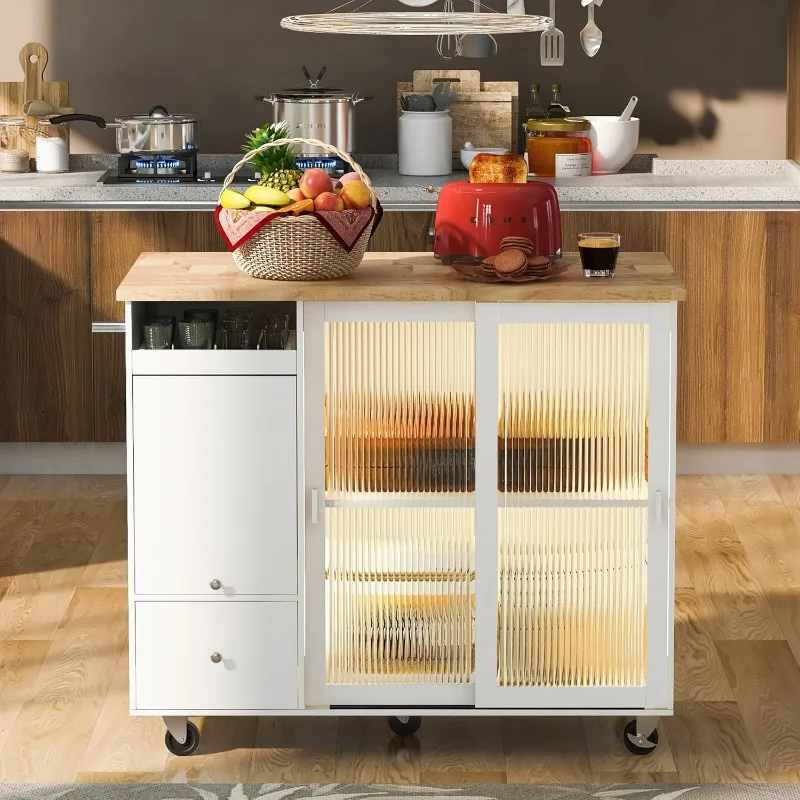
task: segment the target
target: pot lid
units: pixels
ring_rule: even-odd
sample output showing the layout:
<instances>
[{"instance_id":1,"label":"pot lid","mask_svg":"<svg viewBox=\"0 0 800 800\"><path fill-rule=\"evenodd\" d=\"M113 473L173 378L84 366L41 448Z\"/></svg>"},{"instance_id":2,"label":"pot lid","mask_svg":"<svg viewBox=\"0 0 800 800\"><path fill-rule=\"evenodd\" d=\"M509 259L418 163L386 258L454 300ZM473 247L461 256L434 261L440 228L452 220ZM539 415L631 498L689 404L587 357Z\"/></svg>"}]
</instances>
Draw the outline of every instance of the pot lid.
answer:
<instances>
[{"instance_id":1,"label":"pot lid","mask_svg":"<svg viewBox=\"0 0 800 800\"><path fill-rule=\"evenodd\" d=\"M310 74L304 65L302 71L307 80L309 85L305 87L286 89L272 93L276 99L347 99L355 97L355 93L335 88L318 86L327 69L324 65L315 79L312 79Z\"/></svg>"},{"instance_id":2,"label":"pot lid","mask_svg":"<svg viewBox=\"0 0 800 800\"><path fill-rule=\"evenodd\" d=\"M175 124L194 123L199 121L198 117L194 115L184 114L170 114L164 106L154 106L147 114L129 115L114 118L117 123L128 124L135 123L158 124Z\"/></svg>"}]
</instances>

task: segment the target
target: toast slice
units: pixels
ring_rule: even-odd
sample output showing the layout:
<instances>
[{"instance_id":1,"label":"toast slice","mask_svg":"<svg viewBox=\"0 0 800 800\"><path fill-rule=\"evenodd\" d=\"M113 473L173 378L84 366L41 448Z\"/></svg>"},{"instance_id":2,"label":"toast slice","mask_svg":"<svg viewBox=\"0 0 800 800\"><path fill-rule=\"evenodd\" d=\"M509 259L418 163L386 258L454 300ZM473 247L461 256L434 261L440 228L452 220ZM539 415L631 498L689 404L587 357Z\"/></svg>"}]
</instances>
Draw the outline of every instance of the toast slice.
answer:
<instances>
[{"instance_id":1,"label":"toast slice","mask_svg":"<svg viewBox=\"0 0 800 800\"><path fill-rule=\"evenodd\" d=\"M469 170L469 177L470 183L526 183L528 174L527 162L521 155L502 155L479 153L472 159Z\"/></svg>"}]
</instances>

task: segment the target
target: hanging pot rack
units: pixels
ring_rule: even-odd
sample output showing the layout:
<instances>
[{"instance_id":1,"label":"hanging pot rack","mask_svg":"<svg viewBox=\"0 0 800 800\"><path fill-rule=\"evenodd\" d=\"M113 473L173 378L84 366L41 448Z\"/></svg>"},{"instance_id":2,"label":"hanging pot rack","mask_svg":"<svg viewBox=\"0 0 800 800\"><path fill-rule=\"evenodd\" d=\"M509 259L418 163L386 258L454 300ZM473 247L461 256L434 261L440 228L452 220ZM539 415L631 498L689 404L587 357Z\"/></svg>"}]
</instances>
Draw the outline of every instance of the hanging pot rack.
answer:
<instances>
[{"instance_id":1,"label":"hanging pot rack","mask_svg":"<svg viewBox=\"0 0 800 800\"><path fill-rule=\"evenodd\" d=\"M349 0L327 13L288 16L281 21L281 27L298 32L359 35L398 36L425 36L458 35L480 33L499 35L542 32L550 29L554 24L552 18L536 15L509 15L484 6L489 13L456 13L407 11L401 12L367 12L358 10L370 4L371 0L363 1L354 12L339 12L342 8L359 0Z\"/></svg>"}]
</instances>

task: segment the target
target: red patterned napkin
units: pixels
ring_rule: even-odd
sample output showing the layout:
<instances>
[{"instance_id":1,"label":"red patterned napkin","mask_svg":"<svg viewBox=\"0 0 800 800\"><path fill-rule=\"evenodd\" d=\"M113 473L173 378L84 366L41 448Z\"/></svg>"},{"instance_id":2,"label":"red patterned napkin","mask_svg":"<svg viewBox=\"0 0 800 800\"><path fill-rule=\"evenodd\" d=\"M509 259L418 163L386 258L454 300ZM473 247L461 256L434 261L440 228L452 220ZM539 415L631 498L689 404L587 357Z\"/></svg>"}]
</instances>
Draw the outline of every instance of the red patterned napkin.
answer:
<instances>
[{"instance_id":1,"label":"red patterned napkin","mask_svg":"<svg viewBox=\"0 0 800 800\"><path fill-rule=\"evenodd\" d=\"M234 251L265 226L276 219L285 218L285 214L232 209L223 209L219 205L214 213L217 225L229 250ZM351 252L367 227L377 215L377 220L373 230L377 227L383 214L379 206L377 211L371 207L361 210L311 212L327 229L347 253Z\"/></svg>"}]
</instances>

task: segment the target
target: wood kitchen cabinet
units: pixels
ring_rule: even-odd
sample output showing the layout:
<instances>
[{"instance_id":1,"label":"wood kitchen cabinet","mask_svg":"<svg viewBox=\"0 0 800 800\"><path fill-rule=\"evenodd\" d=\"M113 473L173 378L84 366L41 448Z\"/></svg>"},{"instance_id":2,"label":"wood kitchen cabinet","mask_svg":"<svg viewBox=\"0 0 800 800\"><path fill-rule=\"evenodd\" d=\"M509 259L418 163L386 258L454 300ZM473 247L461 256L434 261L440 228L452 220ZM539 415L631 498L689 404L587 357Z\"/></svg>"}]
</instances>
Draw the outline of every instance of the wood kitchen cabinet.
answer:
<instances>
[{"instance_id":1,"label":"wood kitchen cabinet","mask_svg":"<svg viewBox=\"0 0 800 800\"><path fill-rule=\"evenodd\" d=\"M89 288L89 241L88 214L80 212L44 212L0 212L0 442L90 442L93 436L91 389L92 372Z\"/></svg>"}]
</instances>

